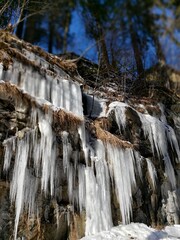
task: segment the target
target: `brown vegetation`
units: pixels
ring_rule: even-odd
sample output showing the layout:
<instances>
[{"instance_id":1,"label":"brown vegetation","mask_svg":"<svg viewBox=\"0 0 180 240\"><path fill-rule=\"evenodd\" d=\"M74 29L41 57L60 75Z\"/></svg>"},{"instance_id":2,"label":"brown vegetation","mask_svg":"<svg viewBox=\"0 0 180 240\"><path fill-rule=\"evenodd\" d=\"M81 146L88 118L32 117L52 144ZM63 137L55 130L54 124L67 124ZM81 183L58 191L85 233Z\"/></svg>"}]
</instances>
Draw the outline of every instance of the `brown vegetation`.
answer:
<instances>
[{"instance_id":1,"label":"brown vegetation","mask_svg":"<svg viewBox=\"0 0 180 240\"><path fill-rule=\"evenodd\" d=\"M56 65L66 71L68 71L73 72L77 70L77 66L75 62L70 61L62 59L56 56L46 52L39 47L37 46L35 46L22 40L20 40L15 36L6 31L2 30L0 30L0 49L2 49L6 52L11 56L18 59L19 60L28 65L32 65L37 71L39 68L39 66L34 63L35 62L29 60L20 53L14 48L12 47L16 46L18 49L22 49L23 48L43 58L48 62L53 65Z\"/></svg>"},{"instance_id":2,"label":"brown vegetation","mask_svg":"<svg viewBox=\"0 0 180 240\"><path fill-rule=\"evenodd\" d=\"M100 124L95 123L96 131L96 137L105 143L108 143L113 145L114 146L115 146L123 148L132 148L133 146L130 142L124 141L120 139L116 136L107 131L103 130L99 125Z\"/></svg>"}]
</instances>

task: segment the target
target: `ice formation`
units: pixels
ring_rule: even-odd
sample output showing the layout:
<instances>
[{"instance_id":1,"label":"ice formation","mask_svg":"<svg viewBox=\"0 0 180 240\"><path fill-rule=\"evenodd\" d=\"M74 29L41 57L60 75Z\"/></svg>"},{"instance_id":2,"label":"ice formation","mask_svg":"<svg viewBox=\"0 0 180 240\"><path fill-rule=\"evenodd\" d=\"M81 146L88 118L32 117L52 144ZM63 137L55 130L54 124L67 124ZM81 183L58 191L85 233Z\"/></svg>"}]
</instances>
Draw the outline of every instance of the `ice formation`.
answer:
<instances>
[{"instance_id":1,"label":"ice formation","mask_svg":"<svg viewBox=\"0 0 180 240\"><path fill-rule=\"evenodd\" d=\"M120 131L121 133L123 129L124 130L125 130L126 122L126 117L125 110L126 112L126 107L128 107L128 104L120 102L114 102L109 105L109 110L107 114L107 116L112 112L110 111L114 110L115 114L116 121Z\"/></svg>"},{"instance_id":2,"label":"ice formation","mask_svg":"<svg viewBox=\"0 0 180 240\"><path fill-rule=\"evenodd\" d=\"M110 173L112 181L114 181L115 185L116 194L120 205L120 208L122 216L122 220L123 224L129 223L132 212L132 193L133 187L137 186L136 185L135 174L135 160L134 155L132 149L121 149L108 144L107 147L107 156L110 166Z\"/></svg>"},{"instance_id":3,"label":"ice formation","mask_svg":"<svg viewBox=\"0 0 180 240\"><path fill-rule=\"evenodd\" d=\"M27 130L22 137L22 139L18 137L13 137L4 141L5 150L4 169L7 172L10 167L12 155L15 150L15 160L12 179L10 185L10 198L12 202L15 202L15 211L16 215L15 220L15 226L14 235L16 240L17 231L20 215L25 208L28 211L29 215L37 213L36 202L36 196L39 183L38 182L38 178L42 179L41 180L41 189L45 195L50 192L52 196L54 193L55 173L56 148L54 145L54 138L51 127L51 117L48 113L45 117L39 111L37 116L34 115L38 121L39 128L40 134L40 139L38 135L37 128L33 129L25 129ZM33 171L35 171L35 176L33 175ZM29 161L33 160L33 163Z\"/></svg>"},{"instance_id":4,"label":"ice formation","mask_svg":"<svg viewBox=\"0 0 180 240\"><path fill-rule=\"evenodd\" d=\"M152 182L153 189L155 190L156 188L156 183L157 175L156 170L152 162L148 159L146 159L148 171L150 178Z\"/></svg>"},{"instance_id":5,"label":"ice formation","mask_svg":"<svg viewBox=\"0 0 180 240\"><path fill-rule=\"evenodd\" d=\"M141 166L143 159L141 155L130 147L121 147L96 139L90 143L84 122L77 130L81 143L81 147L84 153L84 163L80 162L78 152L74 151L69 139L71 133L67 131L62 131L60 135L63 147L63 171L67 179L69 203L73 206L75 205L79 207L80 212L86 210L86 224L85 235L96 234L104 230L108 231L113 226L111 208L111 187L114 187L116 196L119 203L123 224L130 223L132 215L132 203L133 191L137 188L136 177L137 174L142 181L142 171ZM30 214L37 214L38 208L36 201L39 187L45 198L49 193L52 197L56 196L55 187L55 182L59 180L60 176L57 168L57 149L55 135L52 128L52 113L48 112L44 114L39 110L34 110L31 115L31 128L27 128L23 136L14 136L4 141L5 150L4 163L4 171L8 173L11 163L11 158L15 159L12 179L10 185L10 197L12 202L15 202L15 213L16 211L14 237L16 239L19 221L21 213L25 209ZM24 66L21 62L15 61L8 71L4 72L0 64L0 75L3 80L10 81L36 98L34 99L41 104L42 99L46 99L51 109L56 108L63 108L73 113L78 116L83 117L83 113L81 91L79 84L67 78L66 74L58 68L54 66L55 76L44 70L51 68L50 64L41 58L24 50L27 57L41 66L40 71L35 70L30 66ZM174 130L168 125L163 114L160 120L147 114L138 113L134 108L138 115L141 121L145 137L149 139L154 156L164 160L165 166L165 173L167 178L171 184L173 190L176 188L175 174L169 153L169 147L175 156L176 162L180 162L180 151ZM106 100L99 103L97 98L95 103L94 116L109 116L112 111L114 111L115 119L121 133L126 129L126 108L130 106L126 103L114 102L108 106L108 111L105 115L106 105ZM156 189L157 174L154 166L150 159L146 159L149 176L152 182L152 189ZM169 201L173 200L176 207L176 196L174 192L168 192ZM126 238L128 229L126 232L121 225L120 230L122 230L121 236ZM111 236L115 238L119 229L113 229ZM106 233L100 235L95 239L106 239ZM131 231L135 231L140 225L131 225ZM149 233L149 229L143 225L141 225L145 230ZM88 101L92 104L92 98ZM89 237L84 239L94 239ZM153 232L153 236L157 235ZM144 236L148 236L146 232ZM56 210L58 214L58 208Z\"/></svg>"},{"instance_id":6,"label":"ice formation","mask_svg":"<svg viewBox=\"0 0 180 240\"><path fill-rule=\"evenodd\" d=\"M38 71L33 69L33 67L29 66L24 66L21 62L15 61L8 71L4 71L3 80L8 81L10 80L11 82L27 92L31 95L43 99L47 100L57 107L60 107L72 112L77 115L82 117L83 115L81 90L79 84L69 79L65 76L63 77L61 72L58 74L58 71L55 76L50 72L39 73ZM44 64L44 61L41 63Z\"/></svg>"},{"instance_id":7,"label":"ice formation","mask_svg":"<svg viewBox=\"0 0 180 240\"><path fill-rule=\"evenodd\" d=\"M111 207L110 200L110 186L108 168L105 157L105 149L103 144L99 139L96 143L96 156L94 159L94 166L96 171L96 175L95 177L94 170L92 167L86 167L85 171L86 183L86 230L85 234L87 235L96 233L103 230L108 230L112 225Z\"/></svg>"},{"instance_id":8,"label":"ice formation","mask_svg":"<svg viewBox=\"0 0 180 240\"><path fill-rule=\"evenodd\" d=\"M158 119L147 114L138 113L139 116L142 123L142 127L144 131L145 136L149 139L153 153L155 154L155 151L157 154L159 159L163 158L165 165L165 170L166 176L169 180L174 190L176 187L176 183L174 170L171 161L169 154L168 146L168 142L170 145L172 150L176 156L176 161L179 162L180 160L180 152L176 137L173 129L168 125L162 122Z\"/></svg>"}]
</instances>

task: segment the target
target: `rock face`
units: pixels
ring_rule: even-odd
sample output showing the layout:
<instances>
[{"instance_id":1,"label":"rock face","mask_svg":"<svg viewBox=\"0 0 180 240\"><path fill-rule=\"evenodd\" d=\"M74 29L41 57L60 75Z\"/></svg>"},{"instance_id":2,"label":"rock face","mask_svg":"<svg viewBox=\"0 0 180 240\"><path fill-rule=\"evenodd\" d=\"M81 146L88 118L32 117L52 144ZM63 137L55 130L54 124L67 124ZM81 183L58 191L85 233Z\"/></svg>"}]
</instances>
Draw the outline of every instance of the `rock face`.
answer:
<instances>
[{"instance_id":1,"label":"rock face","mask_svg":"<svg viewBox=\"0 0 180 240\"><path fill-rule=\"evenodd\" d=\"M26 43L3 31L0 38L0 49L1 53L0 62L0 117L0 165L1 169L0 182L0 239L77 239L106 230L121 223L139 222L162 227L166 225L179 224L180 212L179 208L180 204L180 120L179 116L180 104L180 99L166 89L153 88L149 96L139 98L132 96L122 102L122 94L116 90L116 84L103 86L95 92L77 72L78 66L72 61L59 58L44 52L39 48Z\"/></svg>"}]
</instances>

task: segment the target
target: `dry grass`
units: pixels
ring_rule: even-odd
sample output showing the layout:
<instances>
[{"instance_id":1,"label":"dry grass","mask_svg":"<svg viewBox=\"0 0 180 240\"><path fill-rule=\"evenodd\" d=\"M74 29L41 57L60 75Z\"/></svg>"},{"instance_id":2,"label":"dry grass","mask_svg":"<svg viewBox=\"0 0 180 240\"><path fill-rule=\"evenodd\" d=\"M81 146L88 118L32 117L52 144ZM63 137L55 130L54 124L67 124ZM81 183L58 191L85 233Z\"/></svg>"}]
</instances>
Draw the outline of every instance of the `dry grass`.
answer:
<instances>
[{"instance_id":1,"label":"dry grass","mask_svg":"<svg viewBox=\"0 0 180 240\"><path fill-rule=\"evenodd\" d=\"M4 70L7 70L8 69L10 65L12 65L13 62L11 57L3 50L4 44L2 47L1 43L3 42L0 42L0 61L3 65Z\"/></svg>"},{"instance_id":2,"label":"dry grass","mask_svg":"<svg viewBox=\"0 0 180 240\"><path fill-rule=\"evenodd\" d=\"M53 116L53 127L61 131L68 130L73 130L77 129L77 128L82 122L84 120L76 116L69 112L66 112L61 109L57 111L54 111Z\"/></svg>"},{"instance_id":3,"label":"dry grass","mask_svg":"<svg viewBox=\"0 0 180 240\"><path fill-rule=\"evenodd\" d=\"M3 30L0 30L0 41L2 44L3 49L6 51L12 56L23 62L25 64L31 65L36 68L39 67L36 65L32 63L34 62L27 59L27 58L23 56L20 52L22 49L23 48L41 57L51 64L54 65L55 65L62 69L66 71L73 72L77 70L77 66L76 63L71 61L65 60L52 54L48 53L43 50L38 46L35 46L22 40L20 40L15 36ZM17 49L19 49L18 51L12 47L16 46ZM1 50L1 45L0 48Z\"/></svg>"},{"instance_id":4,"label":"dry grass","mask_svg":"<svg viewBox=\"0 0 180 240\"><path fill-rule=\"evenodd\" d=\"M96 126L100 125L98 126L104 130L108 131L111 127L111 123L106 117L102 117L97 119L94 121L94 123Z\"/></svg>"},{"instance_id":5,"label":"dry grass","mask_svg":"<svg viewBox=\"0 0 180 240\"><path fill-rule=\"evenodd\" d=\"M102 129L99 125L95 123L96 131L96 137L105 143L108 143L114 146L125 148L133 148L133 145L130 143L126 141L124 141L120 139L114 135L109 132Z\"/></svg>"},{"instance_id":6,"label":"dry grass","mask_svg":"<svg viewBox=\"0 0 180 240\"><path fill-rule=\"evenodd\" d=\"M22 90L19 89L14 85L8 82L5 82L0 84L0 98L6 100L10 101L11 102L16 106L20 103L22 105L26 105L24 106L28 105L29 100L31 100L26 97L26 94L23 93Z\"/></svg>"}]
</instances>

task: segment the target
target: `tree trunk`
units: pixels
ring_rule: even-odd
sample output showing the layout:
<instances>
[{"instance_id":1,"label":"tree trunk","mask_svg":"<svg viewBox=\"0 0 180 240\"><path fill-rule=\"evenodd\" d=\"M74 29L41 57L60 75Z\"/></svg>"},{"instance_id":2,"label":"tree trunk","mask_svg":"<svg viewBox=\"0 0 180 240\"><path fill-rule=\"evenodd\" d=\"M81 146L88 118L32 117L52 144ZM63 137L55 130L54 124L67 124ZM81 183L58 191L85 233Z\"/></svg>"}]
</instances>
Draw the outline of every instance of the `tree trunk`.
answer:
<instances>
[{"instance_id":1,"label":"tree trunk","mask_svg":"<svg viewBox=\"0 0 180 240\"><path fill-rule=\"evenodd\" d=\"M50 21L49 24L49 30L48 45L48 52L51 53L53 52L53 45L54 35L54 31L53 22Z\"/></svg>"},{"instance_id":2,"label":"tree trunk","mask_svg":"<svg viewBox=\"0 0 180 240\"><path fill-rule=\"evenodd\" d=\"M167 62L166 61L164 53L161 45L157 34L153 33L152 36L155 46L156 50L156 54L158 59L158 62L163 65Z\"/></svg>"},{"instance_id":3,"label":"tree trunk","mask_svg":"<svg viewBox=\"0 0 180 240\"><path fill-rule=\"evenodd\" d=\"M134 56L136 63L137 71L139 76L142 76L144 72L144 69L142 59L142 53L139 46L138 40L138 36L133 27L132 21L130 21L130 34L132 46L133 48Z\"/></svg>"},{"instance_id":4,"label":"tree trunk","mask_svg":"<svg viewBox=\"0 0 180 240\"><path fill-rule=\"evenodd\" d=\"M23 39L24 35L24 32L25 20L24 20L20 22L19 23L17 26L16 35L21 39ZM27 10L23 10L22 15L22 17L20 18L24 19L25 18L27 14Z\"/></svg>"},{"instance_id":5,"label":"tree trunk","mask_svg":"<svg viewBox=\"0 0 180 240\"><path fill-rule=\"evenodd\" d=\"M67 49L68 37L68 35L70 23L71 16L69 11L66 16L66 19L64 31L63 44L63 53L66 53Z\"/></svg>"},{"instance_id":6,"label":"tree trunk","mask_svg":"<svg viewBox=\"0 0 180 240\"><path fill-rule=\"evenodd\" d=\"M35 29L35 20L37 20L33 17L29 17L28 19L27 17L26 24L24 35L24 40L30 42L30 43L34 43L34 34L31 33L36 32Z\"/></svg>"},{"instance_id":7,"label":"tree trunk","mask_svg":"<svg viewBox=\"0 0 180 240\"><path fill-rule=\"evenodd\" d=\"M98 22L97 25L99 33L99 41L100 57L100 63L102 67L107 67L105 68L109 69L109 64L110 66L108 53L107 49L107 46L105 40L105 36L103 32L102 28Z\"/></svg>"}]
</instances>

